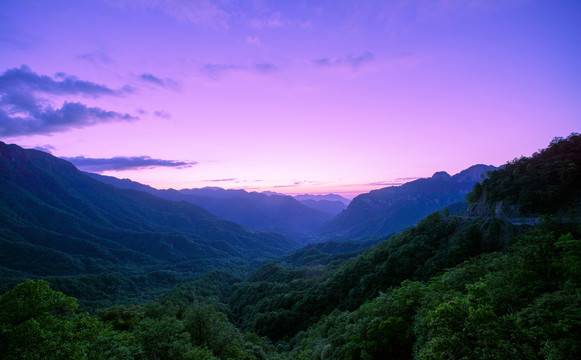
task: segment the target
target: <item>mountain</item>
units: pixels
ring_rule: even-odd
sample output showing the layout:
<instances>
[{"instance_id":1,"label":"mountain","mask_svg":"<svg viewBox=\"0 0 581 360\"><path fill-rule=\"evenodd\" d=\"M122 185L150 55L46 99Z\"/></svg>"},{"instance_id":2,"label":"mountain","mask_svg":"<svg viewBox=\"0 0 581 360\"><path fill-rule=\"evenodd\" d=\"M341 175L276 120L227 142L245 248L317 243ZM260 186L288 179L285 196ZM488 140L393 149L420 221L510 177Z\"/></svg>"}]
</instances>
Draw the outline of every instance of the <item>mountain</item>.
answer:
<instances>
[{"instance_id":1,"label":"mountain","mask_svg":"<svg viewBox=\"0 0 581 360\"><path fill-rule=\"evenodd\" d=\"M303 204L309 207L334 217L346 209L350 201L342 196L335 194L317 195L305 194L293 196L294 198Z\"/></svg>"},{"instance_id":2,"label":"mountain","mask_svg":"<svg viewBox=\"0 0 581 360\"><path fill-rule=\"evenodd\" d=\"M172 189L160 190L126 179L120 179L113 177L96 174L86 173L90 177L119 188L144 191L162 198L175 201L185 201L197 205L213 214L246 227L262 231L277 232L289 236L297 238L313 231L336 214L328 210L336 204L321 204L320 210L302 203L289 196L278 194L269 194L253 192L248 192L244 190L228 190L217 187L212 187L176 190Z\"/></svg>"},{"instance_id":3,"label":"mountain","mask_svg":"<svg viewBox=\"0 0 581 360\"><path fill-rule=\"evenodd\" d=\"M566 138L556 137L548 147L535 153L530 157L524 157L511 161L493 173L480 184L478 183L466 199L470 204L469 216L491 216L507 218L535 218L540 216L558 213L564 217L572 217L581 210L581 135L573 133Z\"/></svg>"},{"instance_id":4,"label":"mountain","mask_svg":"<svg viewBox=\"0 0 581 360\"><path fill-rule=\"evenodd\" d=\"M337 194L316 195L310 194L304 194L300 195L297 195L293 197L299 201L311 200L318 201L333 201L331 202L337 201L342 203L346 206L348 206L350 202L350 200L341 196Z\"/></svg>"},{"instance_id":5,"label":"mountain","mask_svg":"<svg viewBox=\"0 0 581 360\"><path fill-rule=\"evenodd\" d=\"M349 239L360 239L368 237L375 237L393 233L416 223L427 215L437 210L456 203L464 201L466 195L487 171L497 169L493 166L483 165L475 165L453 176L445 172L437 172L430 178L419 179L396 187L387 187L357 196L344 211L318 229L313 238L318 241L326 239L340 238Z\"/></svg>"},{"instance_id":6,"label":"mountain","mask_svg":"<svg viewBox=\"0 0 581 360\"><path fill-rule=\"evenodd\" d=\"M140 295L144 288L151 286L150 280L120 283L114 276L95 277L63 287L61 283L28 280L0 295L0 351L5 359L38 358L81 358L89 352L94 358L209 359L462 359L482 358L551 359L581 359L581 265L581 218L578 211L581 200L581 136L573 134L566 139L557 139L547 148L529 158L518 159L491 173L467 195L470 211L458 217L438 210L400 233L363 242L319 242L269 261L245 274L232 269L209 272L145 303ZM111 292L131 296L126 304L103 304L91 317L76 311L75 295L81 304ZM525 215L541 217L533 224L515 223L506 217L505 207ZM477 169L457 177L439 173L435 180L461 183L476 179Z\"/></svg>"},{"instance_id":7,"label":"mountain","mask_svg":"<svg viewBox=\"0 0 581 360\"><path fill-rule=\"evenodd\" d=\"M299 201L302 204L308 207L329 215L333 217L345 210L347 206L343 202L339 201L319 200L308 199Z\"/></svg>"},{"instance_id":8,"label":"mountain","mask_svg":"<svg viewBox=\"0 0 581 360\"><path fill-rule=\"evenodd\" d=\"M296 246L294 242L278 234L251 232L234 223L219 218L197 206L184 202L169 201L141 191L119 189L96 180L77 170L71 163L37 150L26 150L16 145L7 145L0 141L0 254L0 269L2 273L19 272L28 276L71 275L113 271L128 272L146 269L182 269L195 272L203 272L232 263L243 263L260 257L282 254Z\"/></svg>"}]
</instances>

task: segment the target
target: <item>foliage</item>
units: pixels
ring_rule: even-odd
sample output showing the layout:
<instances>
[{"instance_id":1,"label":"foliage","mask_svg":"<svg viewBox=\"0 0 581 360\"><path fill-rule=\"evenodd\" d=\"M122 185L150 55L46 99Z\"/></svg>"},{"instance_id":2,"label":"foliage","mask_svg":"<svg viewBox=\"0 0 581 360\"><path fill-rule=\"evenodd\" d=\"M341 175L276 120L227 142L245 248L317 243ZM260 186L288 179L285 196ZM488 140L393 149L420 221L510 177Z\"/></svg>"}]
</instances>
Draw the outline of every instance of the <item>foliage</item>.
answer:
<instances>
[{"instance_id":1,"label":"foliage","mask_svg":"<svg viewBox=\"0 0 581 360\"><path fill-rule=\"evenodd\" d=\"M78 312L77 300L51 288L46 281L27 280L0 296L0 351L3 359L247 359L500 359L581 359L581 225L575 216L565 216L559 209L562 204L546 211L558 211L532 225L514 225L500 218L477 218L432 214L416 225L363 251L354 244L323 244L309 247L278 260L268 261L247 276L240 268L208 272L194 281L177 271L155 268L143 273L110 273L52 278L57 289L93 300L92 306L112 297L119 303L95 312L99 318ZM552 171L551 161L560 156L569 159L579 136L574 134L568 138L555 140L550 148L532 157L534 172ZM484 198L516 183L527 187L532 180L518 179L526 170L495 190L483 183L481 190ZM576 179L558 181L557 192L549 194L558 201ZM135 295L152 287L157 298ZM495 182L506 175L491 175ZM25 274L6 270L12 276ZM528 203L519 198L519 206ZM188 280L166 292L182 280Z\"/></svg>"},{"instance_id":2,"label":"foliage","mask_svg":"<svg viewBox=\"0 0 581 360\"><path fill-rule=\"evenodd\" d=\"M489 204L494 204L503 201L509 204L516 205L523 214L552 214L560 210L567 210L569 206L576 207L581 196L581 135L573 133L566 138L554 138L548 147L535 153L530 157L522 157L507 163L503 168L488 173L488 178L484 180L480 186L475 186L473 192L467 196L467 200L473 203L482 198Z\"/></svg>"},{"instance_id":3,"label":"foliage","mask_svg":"<svg viewBox=\"0 0 581 360\"><path fill-rule=\"evenodd\" d=\"M443 218L440 213L435 213L420 222L417 226L380 243L357 256L338 263L330 263L325 267L317 265L310 267L287 267L273 263L267 264L253 274L247 281L236 284L228 301L235 323L246 329L268 337L274 341L293 338L299 331L303 331L318 321L322 315L327 315L336 310L353 310L404 280L426 280L463 261L479 254L502 249L505 243L503 237L511 228L503 229L499 220L474 220L466 221L459 218ZM301 252L308 258L311 252ZM301 263L299 259L295 259L295 263Z\"/></svg>"},{"instance_id":4,"label":"foliage","mask_svg":"<svg viewBox=\"0 0 581 360\"><path fill-rule=\"evenodd\" d=\"M0 301L0 351L5 359L102 359L105 353L120 353L104 340L111 337L100 322L85 313L76 314L77 305L76 300L50 288L48 282L27 280L1 296Z\"/></svg>"},{"instance_id":5,"label":"foliage","mask_svg":"<svg viewBox=\"0 0 581 360\"><path fill-rule=\"evenodd\" d=\"M578 225L566 224L550 221L533 227L517 238L507 251L478 256L433 278L428 283L407 280L352 311L334 312L323 318L314 326L296 336L292 356L297 359L470 359L474 358L491 359L505 358L518 359L572 359L581 357L581 300L581 288L575 278L578 274L571 271L568 252L560 251L565 243L580 237L581 231ZM536 267L535 259L546 259L550 267Z\"/></svg>"}]
</instances>

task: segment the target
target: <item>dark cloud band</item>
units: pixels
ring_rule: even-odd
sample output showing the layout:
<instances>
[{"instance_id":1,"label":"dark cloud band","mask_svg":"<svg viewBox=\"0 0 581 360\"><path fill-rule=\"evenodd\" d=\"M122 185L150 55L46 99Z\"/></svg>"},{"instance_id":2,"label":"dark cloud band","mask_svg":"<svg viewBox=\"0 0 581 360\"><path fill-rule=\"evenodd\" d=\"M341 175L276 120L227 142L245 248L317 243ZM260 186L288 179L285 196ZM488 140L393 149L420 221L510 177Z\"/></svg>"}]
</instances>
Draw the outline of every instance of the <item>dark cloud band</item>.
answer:
<instances>
[{"instance_id":1,"label":"dark cloud band","mask_svg":"<svg viewBox=\"0 0 581 360\"><path fill-rule=\"evenodd\" d=\"M15 136L39 134L47 134L66 131L73 128L81 128L107 122L137 120L134 116L113 111L109 111L98 107L90 107L78 102L66 102L59 108L54 108L46 98L39 97L39 93L50 96L65 95L82 95L97 98L103 96L117 96L133 91L128 86L119 90L113 90L103 85L81 80L62 73L56 74L54 78L34 73L28 67L23 65L19 68L9 69L0 76L0 136Z\"/></svg>"},{"instance_id":2,"label":"dark cloud band","mask_svg":"<svg viewBox=\"0 0 581 360\"><path fill-rule=\"evenodd\" d=\"M194 161L179 161L173 160L155 159L148 156L144 156L128 157L120 156L109 158L87 158L83 156L79 156L77 157L62 157L62 159L69 161L80 169L85 171L94 172L115 171L132 170L159 167L187 168L198 164Z\"/></svg>"},{"instance_id":3,"label":"dark cloud band","mask_svg":"<svg viewBox=\"0 0 581 360\"><path fill-rule=\"evenodd\" d=\"M119 95L124 92L123 90L117 91L109 88L103 85L81 80L73 76L62 73L55 74L55 79L45 75L39 75L31 71L28 66L23 65L19 68L15 68L7 70L0 77L0 91L4 92L25 91L38 91L49 94L58 95L71 95L76 94L95 97Z\"/></svg>"}]
</instances>

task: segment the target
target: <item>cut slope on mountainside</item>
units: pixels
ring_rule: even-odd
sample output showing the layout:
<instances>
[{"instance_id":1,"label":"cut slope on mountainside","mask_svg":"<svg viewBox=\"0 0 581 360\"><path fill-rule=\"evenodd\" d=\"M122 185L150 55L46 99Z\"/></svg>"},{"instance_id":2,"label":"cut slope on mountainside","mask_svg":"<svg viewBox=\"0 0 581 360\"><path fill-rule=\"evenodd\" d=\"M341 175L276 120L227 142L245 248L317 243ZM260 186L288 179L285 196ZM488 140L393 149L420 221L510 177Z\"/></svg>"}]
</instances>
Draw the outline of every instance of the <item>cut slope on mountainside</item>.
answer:
<instances>
[{"instance_id":1,"label":"cut slope on mountainside","mask_svg":"<svg viewBox=\"0 0 581 360\"><path fill-rule=\"evenodd\" d=\"M357 196L343 212L317 230L312 240L339 239L358 239L381 236L399 231L416 223L428 214L452 204L463 201L465 196L487 171L494 170L495 166L475 165L451 177L447 172L437 172L430 178L420 179L395 187L388 187Z\"/></svg>"},{"instance_id":2,"label":"cut slope on mountainside","mask_svg":"<svg viewBox=\"0 0 581 360\"><path fill-rule=\"evenodd\" d=\"M40 151L23 149L15 145L0 143L0 264L5 271L12 270L35 276L83 274L107 271L129 271L137 269L170 268L179 266L193 272L202 272L232 262L244 262L258 257L284 253L295 246L294 242L277 234L249 232L238 225L217 217L198 207L184 202L173 202L139 191L118 189L88 177L69 163Z\"/></svg>"},{"instance_id":3,"label":"cut slope on mountainside","mask_svg":"<svg viewBox=\"0 0 581 360\"><path fill-rule=\"evenodd\" d=\"M176 190L172 189L160 190L126 179L122 179L97 174L87 173L88 176L119 188L144 191L162 198L175 201L185 201L199 206L213 214L246 227L263 231L277 232L292 237L299 237L314 230L334 215L301 203L290 196L274 194L270 195L242 190L228 190L216 187Z\"/></svg>"}]
</instances>

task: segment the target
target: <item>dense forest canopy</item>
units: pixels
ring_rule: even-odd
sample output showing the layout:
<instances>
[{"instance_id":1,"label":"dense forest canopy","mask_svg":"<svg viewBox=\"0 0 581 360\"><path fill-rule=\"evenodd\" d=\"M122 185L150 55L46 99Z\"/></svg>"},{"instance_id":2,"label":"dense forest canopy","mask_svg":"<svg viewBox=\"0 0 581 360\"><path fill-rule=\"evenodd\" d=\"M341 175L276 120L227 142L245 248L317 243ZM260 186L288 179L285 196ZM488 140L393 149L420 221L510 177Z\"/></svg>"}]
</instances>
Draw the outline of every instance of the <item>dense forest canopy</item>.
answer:
<instances>
[{"instance_id":1,"label":"dense forest canopy","mask_svg":"<svg viewBox=\"0 0 581 360\"><path fill-rule=\"evenodd\" d=\"M548 147L535 153L530 157L522 157L509 162L502 168L496 171L489 172L488 177L467 196L468 201L474 203L482 198L488 204L494 204L503 201L511 205L516 205L523 214L551 214L564 209L565 204L575 209L581 199L581 134L573 133L566 138L554 138Z\"/></svg>"}]
</instances>

